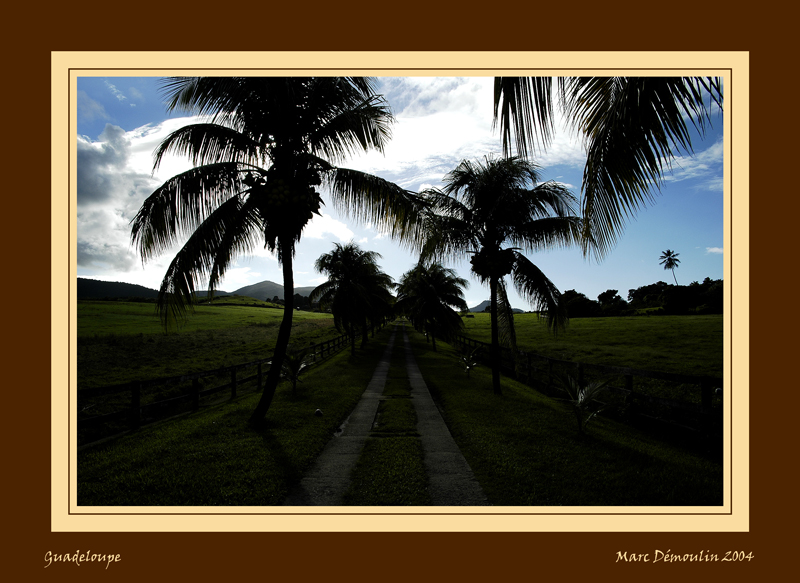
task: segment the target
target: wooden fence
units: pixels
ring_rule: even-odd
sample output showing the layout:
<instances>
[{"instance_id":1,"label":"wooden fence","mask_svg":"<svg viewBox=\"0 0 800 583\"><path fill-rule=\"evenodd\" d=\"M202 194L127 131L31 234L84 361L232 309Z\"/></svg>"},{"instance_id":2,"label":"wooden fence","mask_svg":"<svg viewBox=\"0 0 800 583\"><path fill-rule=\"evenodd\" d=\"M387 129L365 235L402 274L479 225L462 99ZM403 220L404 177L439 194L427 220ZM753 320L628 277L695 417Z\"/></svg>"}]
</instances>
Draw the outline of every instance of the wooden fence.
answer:
<instances>
[{"instance_id":1,"label":"wooden fence","mask_svg":"<svg viewBox=\"0 0 800 583\"><path fill-rule=\"evenodd\" d=\"M510 349L501 348L501 372L550 396L561 397L567 396L559 387L559 375L567 374L572 376L582 385L591 380L610 377L618 385L608 384L605 394L610 402L599 405L611 404L618 411L629 417L642 417L705 432L718 426L721 421L723 381L721 377L679 374L561 360L533 353L518 351L516 357ZM480 361L488 365L491 357L491 344L458 335L454 343L467 351L481 348ZM672 393L671 397L659 396L658 392Z\"/></svg>"},{"instance_id":2,"label":"wooden fence","mask_svg":"<svg viewBox=\"0 0 800 583\"><path fill-rule=\"evenodd\" d=\"M262 390L264 375L268 372L272 357L232 366L171 377L165 377L143 381L134 381L115 385L77 390L78 410L78 443L81 445L115 433L138 428L145 423L162 419L171 415L199 408L201 398L212 396L229 390L231 399L235 399L244 385L255 380L254 392ZM349 344L349 336L345 334L331 340L306 347L308 365L323 361ZM201 388L203 379L212 379L221 377L226 382L207 388ZM113 412L90 416L91 409L97 407L114 408ZM144 403L142 397L160 394L174 395ZM254 369L256 373L241 377L243 371L250 371Z\"/></svg>"}]
</instances>

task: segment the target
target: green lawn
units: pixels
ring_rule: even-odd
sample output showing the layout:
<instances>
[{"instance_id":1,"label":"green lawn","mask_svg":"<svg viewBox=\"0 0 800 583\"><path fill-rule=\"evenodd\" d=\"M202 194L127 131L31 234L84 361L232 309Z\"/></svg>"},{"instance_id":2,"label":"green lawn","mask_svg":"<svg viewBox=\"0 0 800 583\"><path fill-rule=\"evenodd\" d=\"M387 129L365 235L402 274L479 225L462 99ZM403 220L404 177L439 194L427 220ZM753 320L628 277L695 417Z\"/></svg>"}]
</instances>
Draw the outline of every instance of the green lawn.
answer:
<instances>
[{"instance_id":1,"label":"green lawn","mask_svg":"<svg viewBox=\"0 0 800 583\"><path fill-rule=\"evenodd\" d=\"M388 330L376 333L376 340L354 356L345 350L306 373L294 398L288 381L280 384L267 418L267 428L255 430L246 423L261 395L256 394L241 398L234 402L196 412L182 418L151 427L78 453L78 504L91 506L184 505L274 505L279 503L296 483L354 407L366 387L383 352ZM322 417L314 414L317 408L323 412Z\"/></svg>"},{"instance_id":2,"label":"green lawn","mask_svg":"<svg viewBox=\"0 0 800 583\"><path fill-rule=\"evenodd\" d=\"M692 375L723 376L723 315L585 318L571 318L566 329L554 336L536 314L518 314L514 317L518 349L558 359ZM474 318L464 318L465 328L464 335L487 343L491 341L489 313L476 313Z\"/></svg>"},{"instance_id":3,"label":"green lawn","mask_svg":"<svg viewBox=\"0 0 800 583\"><path fill-rule=\"evenodd\" d=\"M497 396L492 393L490 371L484 365L474 369L468 379L458 361L458 353L442 341L436 354L418 333L411 336L416 358L429 389L442 409L448 427L493 505L575 506L720 505L723 500L723 467L721 461L698 451L683 449L608 418L596 418L589 423L586 437L579 436L574 415L569 404L546 397L526 386L509 379L503 378L503 395Z\"/></svg>"},{"instance_id":4,"label":"green lawn","mask_svg":"<svg viewBox=\"0 0 800 583\"><path fill-rule=\"evenodd\" d=\"M417 332L409 335L424 378L441 409L449 428L493 506L535 506L716 506L723 501L723 465L720 459L700 448L683 448L608 418L596 418L588 425L586 437L579 436L570 404L547 397L510 379L503 379L503 396L493 395L488 368L479 365L468 380L458 361L458 353L442 341L436 353ZM369 381L391 330L390 326L376 334L376 340L352 357L347 349L307 373L294 398L288 383L281 384L270 411L267 429L253 430L246 422L260 395L253 395L144 430L78 453L78 504L83 505L278 505L356 404ZM426 505L424 468L418 441L413 430L415 423L398 349L391 365L378 424L356 471L347 503L362 505ZM313 415L317 407L325 413L321 418Z\"/></svg>"},{"instance_id":5,"label":"green lawn","mask_svg":"<svg viewBox=\"0 0 800 583\"><path fill-rule=\"evenodd\" d=\"M78 388L102 386L203 371L248 362L269 356L273 350L283 310L245 306L198 306L179 331L168 334L164 332L153 304L121 302L98 302L80 301L78 306L77 374ZM292 347L300 348L340 336L330 314L296 311L293 316Z\"/></svg>"}]
</instances>

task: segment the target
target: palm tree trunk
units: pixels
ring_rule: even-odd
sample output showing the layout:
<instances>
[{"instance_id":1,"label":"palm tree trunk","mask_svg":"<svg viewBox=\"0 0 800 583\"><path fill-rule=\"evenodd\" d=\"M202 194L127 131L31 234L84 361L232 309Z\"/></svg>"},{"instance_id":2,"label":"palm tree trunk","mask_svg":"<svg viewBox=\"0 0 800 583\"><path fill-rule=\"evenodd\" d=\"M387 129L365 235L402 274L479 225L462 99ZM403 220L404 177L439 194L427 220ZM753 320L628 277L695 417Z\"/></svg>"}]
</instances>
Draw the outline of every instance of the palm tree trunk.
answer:
<instances>
[{"instance_id":1,"label":"palm tree trunk","mask_svg":"<svg viewBox=\"0 0 800 583\"><path fill-rule=\"evenodd\" d=\"M281 242L281 251L284 286L284 311L278 334L271 364L267 376L263 393L257 406L250 418L250 423L256 423L262 421L266 415L273 399L277 386L280 380L280 375L290 337L294 306L293 269L292 262L291 241L287 242Z\"/></svg>"},{"instance_id":2,"label":"palm tree trunk","mask_svg":"<svg viewBox=\"0 0 800 583\"><path fill-rule=\"evenodd\" d=\"M674 269L672 269L673 275L676 285L677 287L678 283L675 275Z\"/></svg>"},{"instance_id":3,"label":"palm tree trunk","mask_svg":"<svg viewBox=\"0 0 800 583\"><path fill-rule=\"evenodd\" d=\"M502 394L500 383L500 351L499 338L498 309L497 294L498 280L496 276L490 276L490 301L491 323L491 356L492 382L494 393L499 395Z\"/></svg>"}]
</instances>

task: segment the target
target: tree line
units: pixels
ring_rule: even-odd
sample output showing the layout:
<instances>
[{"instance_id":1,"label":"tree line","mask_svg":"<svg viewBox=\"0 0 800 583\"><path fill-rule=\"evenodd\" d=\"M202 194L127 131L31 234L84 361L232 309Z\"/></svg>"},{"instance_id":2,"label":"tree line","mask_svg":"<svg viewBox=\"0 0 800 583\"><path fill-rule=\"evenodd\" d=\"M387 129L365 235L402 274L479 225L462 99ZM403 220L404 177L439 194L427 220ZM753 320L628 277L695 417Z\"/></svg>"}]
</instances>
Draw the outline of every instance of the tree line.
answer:
<instances>
[{"instance_id":1,"label":"tree line","mask_svg":"<svg viewBox=\"0 0 800 583\"><path fill-rule=\"evenodd\" d=\"M598 295L597 300L593 300L575 290L567 290L561 294L569 318L613 316L656 315L698 315L723 313L724 295L723 280L714 280L707 277L701 282L696 281L685 286L668 284L662 281L629 290L626 299L622 298L616 289L609 289Z\"/></svg>"}]
</instances>

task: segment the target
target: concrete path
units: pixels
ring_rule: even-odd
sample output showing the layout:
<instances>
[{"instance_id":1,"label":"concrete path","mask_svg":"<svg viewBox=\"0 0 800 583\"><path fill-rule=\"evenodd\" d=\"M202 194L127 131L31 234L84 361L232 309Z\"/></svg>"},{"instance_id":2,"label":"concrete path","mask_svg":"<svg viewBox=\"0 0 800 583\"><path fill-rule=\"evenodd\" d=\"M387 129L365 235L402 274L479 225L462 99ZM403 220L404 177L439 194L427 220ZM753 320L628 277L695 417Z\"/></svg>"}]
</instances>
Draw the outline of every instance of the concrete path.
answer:
<instances>
[{"instance_id":1,"label":"concrete path","mask_svg":"<svg viewBox=\"0 0 800 583\"><path fill-rule=\"evenodd\" d=\"M451 435L426 385L413 356L405 329L403 330L408 375L412 389L411 393L418 420L417 426L424 452L424 462L429 478L429 493L433 506L471 506L488 505L487 500L470 467Z\"/></svg>"},{"instance_id":2,"label":"concrete path","mask_svg":"<svg viewBox=\"0 0 800 583\"><path fill-rule=\"evenodd\" d=\"M340 506L350 483L350 476L371 431L384 388L397 332L396 325L383 355L368 386L356 407L343 425L343 432L329 442L299 484L282 503L286 506ZM413 356L405 329L401 324L409 380L411 385L411 398L418 417L417 429L424 450L424 463L429 477L429 493L433 506L475 506L489 504L466 461L451 436L430 394Z\"/></svg>"},{"instance_id":3,"label":"concrete path","mask_svg":"<svg viewBox=\"0 0 800 583\"><path fill-rule=\"evenodd\" d=\"M295 506L338 506L342 504L343 497L350 484L350 475L362 451L365 442L371 431L386 381L396 334L396 326L387 343L387 347L378 364L371 380L356 407L344 423L342 433L330 440L320 455L303 478L298 488L294 489L284 501L282 505Z\"/></svg>"}]
</instances>

